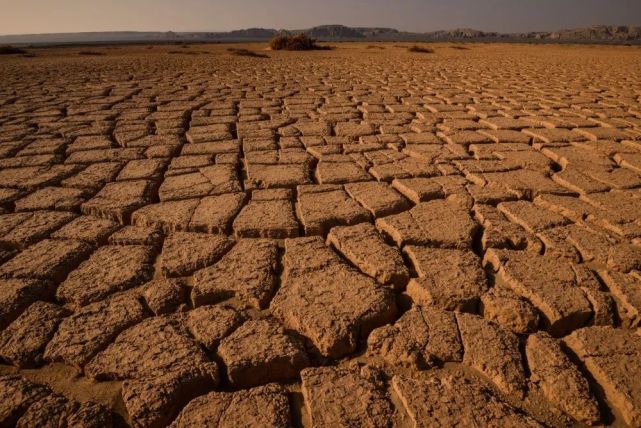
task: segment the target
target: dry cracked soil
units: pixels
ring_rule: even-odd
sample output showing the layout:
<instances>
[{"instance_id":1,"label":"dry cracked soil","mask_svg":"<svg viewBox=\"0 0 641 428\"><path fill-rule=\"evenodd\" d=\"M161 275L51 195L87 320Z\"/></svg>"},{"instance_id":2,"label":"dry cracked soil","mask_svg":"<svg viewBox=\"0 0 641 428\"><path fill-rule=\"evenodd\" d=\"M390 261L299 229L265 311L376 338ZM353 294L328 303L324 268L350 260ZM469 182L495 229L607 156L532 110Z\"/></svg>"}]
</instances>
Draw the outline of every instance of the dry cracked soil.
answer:
<instances>
[{"instance_id":1,"label":"dry cracked soil","mask_svg":"<svg viewBox=\"0 0 641 428\"><path fill-rule=\"evenodd\" d=\"M339 44L333 51L267 53L267 57L236 57L223 45L101 46L90 57L74 47L32 49L36 56L0 58L0 427L260 427L641 426L641 49L634 47L437 44L433 54L409 53L404 45Z\"/></svg>"}]
</instances>

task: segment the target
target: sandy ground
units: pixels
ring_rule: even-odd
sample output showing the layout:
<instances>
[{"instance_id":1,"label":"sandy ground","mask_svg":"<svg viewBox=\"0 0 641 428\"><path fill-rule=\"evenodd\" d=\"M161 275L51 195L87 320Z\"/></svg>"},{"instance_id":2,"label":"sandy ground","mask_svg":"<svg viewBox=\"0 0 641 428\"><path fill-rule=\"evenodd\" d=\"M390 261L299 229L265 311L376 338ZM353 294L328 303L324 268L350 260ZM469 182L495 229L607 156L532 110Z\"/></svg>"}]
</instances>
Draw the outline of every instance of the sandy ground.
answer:
<instances>
[{"instance_id":1,"label":"sandy ground","mask_svg":"<svg viewBox=\"0 0 641 428\"><path fill-rule=\"evenodd\" d=\"M234 426L276 427L501 426L641 426L641 179L641 48L631 47L435 44L433 53L409 53L406 44L338 43L333 51L266 52L263 45L145 45L30 49L34 57L0 57L0 426ZM229 47L250 49L261 57L234 56Z\"/></svg>"}]
</instances>

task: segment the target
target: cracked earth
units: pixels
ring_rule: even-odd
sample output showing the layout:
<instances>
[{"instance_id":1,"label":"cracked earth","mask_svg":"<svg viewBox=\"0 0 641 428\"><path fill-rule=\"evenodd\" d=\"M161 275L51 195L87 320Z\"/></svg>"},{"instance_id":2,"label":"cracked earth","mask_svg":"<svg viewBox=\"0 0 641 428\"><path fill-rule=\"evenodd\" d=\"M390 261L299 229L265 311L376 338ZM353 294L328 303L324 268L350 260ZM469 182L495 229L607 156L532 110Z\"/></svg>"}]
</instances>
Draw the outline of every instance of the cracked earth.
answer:
<instances>
[{"instance_id":1,"label":"cracked earth","mask_svg":"<svg viewBox=\"0 0 641 428\"><path fill-rule=\"evenodd\" d=\"M100 47L105 56L80 56L76 48L40 49L35 58L0 58L0 427L221 426L228 427L641 426L641 103L641 50L629 47L483 45L435 45L435 54L411 54L403 46L340 44L332 51L302 53L270 52L268 59L231 56L224 45Z\"/></svg>"}]
</instances>

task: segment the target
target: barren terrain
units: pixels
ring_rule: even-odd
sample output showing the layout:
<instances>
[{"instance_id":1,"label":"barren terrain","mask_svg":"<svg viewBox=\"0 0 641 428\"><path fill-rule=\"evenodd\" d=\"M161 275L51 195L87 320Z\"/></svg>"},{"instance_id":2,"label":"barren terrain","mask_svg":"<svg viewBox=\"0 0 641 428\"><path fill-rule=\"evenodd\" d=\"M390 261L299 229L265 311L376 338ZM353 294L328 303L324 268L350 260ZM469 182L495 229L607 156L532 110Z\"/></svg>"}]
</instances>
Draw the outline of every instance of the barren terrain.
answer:
<instances>
[{"instance_id":1,"label":"barren terrain","mask_svg":"<svg viewBox=\"0 0 641 428\"><path fill-rule=\"evenodd\" d=\"M435 44L433 53L410 53L406 44L339 44L334 50L311 52L263 52L263 45L237 45L264 55L250 58L224 45L107 46L32 49L33 57L0 56L0 426L39 427L162 427L221 426L226 427L641 426L641 113L641 48L626 47Z\"/></svg>"}]
</instances>

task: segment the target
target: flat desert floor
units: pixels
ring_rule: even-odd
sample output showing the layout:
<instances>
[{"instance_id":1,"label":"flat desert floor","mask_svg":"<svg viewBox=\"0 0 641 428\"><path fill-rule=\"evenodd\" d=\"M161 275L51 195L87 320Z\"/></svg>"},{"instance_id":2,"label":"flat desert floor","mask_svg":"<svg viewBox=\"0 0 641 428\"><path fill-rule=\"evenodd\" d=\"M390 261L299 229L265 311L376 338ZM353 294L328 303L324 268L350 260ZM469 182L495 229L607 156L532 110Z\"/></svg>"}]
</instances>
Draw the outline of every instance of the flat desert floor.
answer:
<instances>
[{"instance_id":1,"label":"flat desert floor","mask_svg":"<svg viewBox=\"0 0 641 428\"><path fill-rule=\"evenodd\" d=\"M266 52L263 45L237 45L261 56L241 56L222 45L107 46L31 49L35 57L3 56L0 63L0 426L30 427L193 427L364 427L641 425L641 94L641 47L435 44L433 53L411 53L405 44L340 44L334 50L307 52Z\"/></svg>"}]
</instances>

